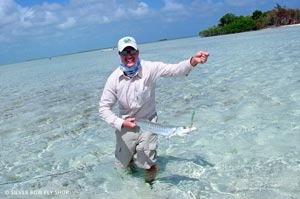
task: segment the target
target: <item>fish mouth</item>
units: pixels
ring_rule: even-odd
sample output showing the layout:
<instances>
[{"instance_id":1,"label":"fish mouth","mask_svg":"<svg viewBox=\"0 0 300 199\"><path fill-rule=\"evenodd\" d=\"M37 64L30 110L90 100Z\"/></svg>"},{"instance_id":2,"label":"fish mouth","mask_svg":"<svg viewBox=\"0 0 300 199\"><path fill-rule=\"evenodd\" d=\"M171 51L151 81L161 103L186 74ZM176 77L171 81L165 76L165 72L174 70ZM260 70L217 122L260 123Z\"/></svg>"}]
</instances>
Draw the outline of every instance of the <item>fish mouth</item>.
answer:
<instances>
[{"instance_id":1,"label":"fish mouth","mask_svg":"<svg viewBox=\"0 0 300 199\"><path fill-rule=\"evenodd\" d=\"M189 133L197 130L197 128L195 127L182 127L184 128L180 129L181 130L177 132L177 135L180 136L185 136Z\"/></svg>"}]
</instances>

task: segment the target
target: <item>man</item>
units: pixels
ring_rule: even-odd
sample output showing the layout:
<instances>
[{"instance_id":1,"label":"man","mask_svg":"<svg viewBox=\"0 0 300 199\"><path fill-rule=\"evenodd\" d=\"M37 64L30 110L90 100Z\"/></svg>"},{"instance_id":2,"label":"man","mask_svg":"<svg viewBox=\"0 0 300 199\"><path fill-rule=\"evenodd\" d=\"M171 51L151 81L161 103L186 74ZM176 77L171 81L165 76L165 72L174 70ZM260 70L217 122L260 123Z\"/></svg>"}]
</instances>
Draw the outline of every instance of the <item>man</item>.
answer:
<instances>
[{"instance_id":1,"label":"man","mask_svg":"<svg viewBox=\"0 0 300 199\"><path fill-rule=\"evenodd\" d=\"M206 62L209 55L207 52L200 51L195 55L189 59L175 64L167 64L160 62L152 62L139 59L139 51L135 39L127 36L120 39L118 43L118 49L121 62L119 67L110 75L105 85L99 105L99 112L102 119L116 129L116 147L115 154L117 166L125 169L131 166L136 166L146 170L146 181L150 182L154 180L158 167L156 164L157 135L149 132L140 132L139 127L135 124L135 119L146 119L155 123L157 119L155 104L155 86L156 80L160 77L171 77L186 76L198 63L202 64ZM119 117L111 110L117 101L119 105Z\"/></svg>"}]
</instances>

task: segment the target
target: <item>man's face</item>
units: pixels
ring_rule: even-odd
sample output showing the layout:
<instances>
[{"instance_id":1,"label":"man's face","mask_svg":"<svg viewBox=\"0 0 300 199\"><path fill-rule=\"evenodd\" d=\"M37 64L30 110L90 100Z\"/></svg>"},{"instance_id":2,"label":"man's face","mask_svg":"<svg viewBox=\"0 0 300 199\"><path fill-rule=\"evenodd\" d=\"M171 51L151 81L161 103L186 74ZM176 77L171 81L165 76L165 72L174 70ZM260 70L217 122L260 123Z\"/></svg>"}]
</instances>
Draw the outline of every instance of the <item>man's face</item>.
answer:
<instances>
[{"instance_id":1,"label":"man's face","mask_svg":"<svg viewBox=\"0 0 300 199\"><path fill-rule=\"evenodd\" d=\"M122 63L128 67L133 67L136 63L138 60L139 55L139 51L134 49L135 48L130 47L126 47L120 54L120 58ZM121 53L123 52L125 51L125 53Z\"/></svg>"}]
</instances>

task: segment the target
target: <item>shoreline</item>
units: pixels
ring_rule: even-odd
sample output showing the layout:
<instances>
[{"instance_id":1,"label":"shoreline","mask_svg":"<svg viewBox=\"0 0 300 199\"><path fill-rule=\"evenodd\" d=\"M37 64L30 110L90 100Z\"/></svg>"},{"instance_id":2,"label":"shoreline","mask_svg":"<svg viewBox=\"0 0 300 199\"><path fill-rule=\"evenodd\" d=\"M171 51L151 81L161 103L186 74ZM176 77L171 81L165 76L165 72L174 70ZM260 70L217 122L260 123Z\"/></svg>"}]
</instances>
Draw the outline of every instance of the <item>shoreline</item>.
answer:
<instances>
[{"instance_id":1,"label":"shoreline","mask_svg":"<svg viewBox=\"0 0 300 199\"><path fill-rule=\"evenodd\" d=\"M300 23L297 24L292 24L288 25L276 26L269 27L257 30L253 30L240 32L227 34L223 34L211 36L203 37L199 36L202 38L216 37L235 34L240 34L250 32L262 31L267 30L275 29L280 28L284 28L295 27L300 26Z\"/></svg>"},{"instance_id":2,"label":"shoreline","mask_svg":"<svg viewBox=\"0 0 300 199\"><path fill-rule=\"evenodd\" d=\"M300 26L300 23L296 24L292 24L279 26L270 27L262 29L261 30L267 29L280 28L284 28L293 27Z\"/></svg>"}]
</instances>

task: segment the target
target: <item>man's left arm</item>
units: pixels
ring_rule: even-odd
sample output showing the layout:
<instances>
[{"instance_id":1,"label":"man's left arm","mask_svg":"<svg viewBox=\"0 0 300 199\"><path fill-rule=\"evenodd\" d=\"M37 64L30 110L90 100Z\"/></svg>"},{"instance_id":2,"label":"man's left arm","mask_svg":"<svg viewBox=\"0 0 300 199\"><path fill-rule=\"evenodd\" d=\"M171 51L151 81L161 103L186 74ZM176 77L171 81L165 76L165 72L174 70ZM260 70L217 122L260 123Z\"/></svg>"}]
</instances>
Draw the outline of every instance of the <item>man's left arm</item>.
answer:
<instances>
[{"instance_id":1,"label":"man's left arm","mask_svg":"<svg viewBox=\"0 0 300 199\"><path fill-rule=\"evenodd\" d=\"M199 51L193 56L189 59L180 62L176 64L169 64L161 62L146 62L142 63L145 64L146 68L150 68L154 69L152 71L154 79L161 77L179 77L188 75L193 68L198 64L204 64L207 60L209 53L203 51ZM149 64L149 66L146 65Z\"/></svg>"}]
</instances>

